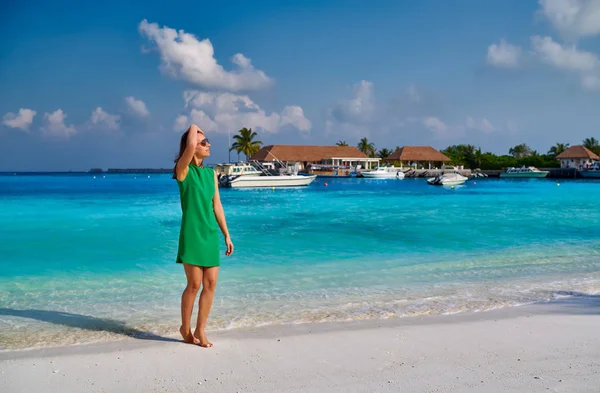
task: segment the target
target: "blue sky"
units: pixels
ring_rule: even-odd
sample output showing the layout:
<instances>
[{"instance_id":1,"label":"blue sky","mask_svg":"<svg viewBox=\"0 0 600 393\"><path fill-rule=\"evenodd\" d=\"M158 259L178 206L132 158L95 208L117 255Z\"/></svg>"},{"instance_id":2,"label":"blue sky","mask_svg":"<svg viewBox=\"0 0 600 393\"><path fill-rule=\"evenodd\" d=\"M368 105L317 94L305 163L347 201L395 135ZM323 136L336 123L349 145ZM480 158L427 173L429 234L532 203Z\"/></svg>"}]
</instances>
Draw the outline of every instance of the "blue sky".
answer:
<instances>
[{"instance_id":1,"label":"blue sky","mask_svg":"<svg viewBox=\"0 0 600 393\"><path fill-rule=\"evenodd\" d=\"M341 139L354 145L365 135L380 148L407 145L431 145L439 149L458 143L471 143L498 154L506 153L510 147L523 142L544 153L556 142L579 144L586 136L600 138L600 6L600 0L534 0L378 1L368 4L364 1L191 2L178 4L153 2L119 2L107 0L100 3L27 1L5 6L0 17L0 87L0 171L41 170L86 170L92 167L170 167L184 126L193 120L206 130L213 144L212 163L228 160L228 135L243 126L252 127L264 143L331 144Z\"/></svg>"}]
</instances>

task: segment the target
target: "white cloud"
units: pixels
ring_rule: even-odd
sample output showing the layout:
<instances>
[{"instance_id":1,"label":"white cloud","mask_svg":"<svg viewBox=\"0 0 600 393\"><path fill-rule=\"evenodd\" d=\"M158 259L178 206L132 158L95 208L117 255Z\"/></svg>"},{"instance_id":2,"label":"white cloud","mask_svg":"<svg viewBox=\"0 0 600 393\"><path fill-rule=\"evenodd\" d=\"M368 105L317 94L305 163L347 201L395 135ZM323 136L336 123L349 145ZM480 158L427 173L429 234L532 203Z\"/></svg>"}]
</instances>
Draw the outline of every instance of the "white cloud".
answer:
<instances>
[{"instance_id":1,"label":"white cloud","mask_svg":"<svg viewBox=\"0 0 600 393\"><path fill-rule=\"evenodd\" d=\"M225 70L217 61L214 56L214 49L209 39L198 40L194 35L166 27L160 27L155 23L150 23L144 19L139 26L140 33L155 43L162 61L161 70L173 77L183 79L202 87L232 91L263 89L271 85L274 81L262 71L254 68L250 59L242 54L235 54L231 59L236 68L230 71Z\"/></svg>"},{"instance_id":2,"label":"white cloud","mask_svg":"<svg viewBox=\"0 0 600 393\"><path fill-rule=\"evenodd\" d=\"M492 44L488 47L487 58L487 62L495 67L506 68L516 68L520 66L521 49L517 46L507 43L505 40L501 40L499 44Z\"/></svg>"},{"instance_id":3,"label":"white cloud","mask_svg":"<svg viewBox=\"0 0 600 393\"><path fill-rule=\"evenodd\" d=\"M339 123L334 120L330 116L326 120L325 129L327 135L335 134L343 135L343 138L349 138L358 139L367 136L371 135L374 127L371 125L367 125L348 123Z\"/></svg>"},{"instance_id":4,"label":"white cloud","mask_svg":"<svg viewBox=\"0 0 600 393\"><path fill-rule=\"evenodd\" d=\"M59 109L52 113L44 113L44 124L42 127L42 131L45 135L68 138L76 133L76 131L73 125L66 126L65 121L67 115L61 110L63 109Z\"/></svg>"},{"instance_id":5,"label":"white cloud","mask_svg":"<svg viewBox=\"0 0 600 393\"><path fill-rule=\"evenodd\" d=\"M36 111L29 109L24 108L20 108L18 114L17 114L11 112L7 113L3 116L3 124L9 127L14 128L18 128L25 131L28 131L30 125L32 124L34 116L36 115Z\"/></svg>"},{"instance_id":6,"label":"white cloud","mask_svg":"<svg viewBox=\"0 0 600 393\"><path fill-rule=\"evenodd\" d=\"M92 110L91 120L92 124L96 125L100 125L104 124L108 128L113 130L117 130L120 126L119 122L120 122L120 115L111 115L104 111L101 107L97 107L93 112Z\"/></svg>"},{"instance_id":7,"label":"white cloud","mask_svg":"<svg viewBox=\"0 0 600 393\"><path fill-rule=\"evenodd\" d=\"M582 87L587 90L600 90L600 78L596 75L583 75L581 79Z\"/></svg>"},{"instance_id":8,"label":"white cloud","mask_svg":"<svg viewBox=\"0 0 600 393\"><path fill-rule=\"evenodd\" d=\"M210 131L214 132L219 131L219 125L210 118L211 117L202 110L192 109L190 113L191 122L199 126L202 130L206 131Z\"/></svg>"},{"instance_id":9,"label":"white cloud","mask_svg":"<svg viewBox=\"0 0 600 393\"><path fill-rule=\"evenodd\" d=\"M422 95L414 85L411 85L408 90L408 97L410 101L414 103L418 103L422 101Z\"/></svg>"},{"instance_id":10,"label":"white cloud","mask_svg":"<svg viewBox=\"0 0 600 393\"><path fill-rule=\"evenodd\" d=\"M135 114L140 117L145 117L149 115L149 112L147 108L145 103L141 100L138 100L131 96L129 96L124 98L131 111Z\"/></svg>"},{"instance_id":11,"label":"white cloud","mask_svg":"<svg viewBox=\"0 0 600 393\"><path fill-rule=\"evenodd\" d=\"M545 37L535 36L531 38L534 51L541 61L560 69L575 71L590 71L596 68L600 63L599 58L592 53L578 50L574 45L562 45L556 42L550 37Z\"/></svg>"},{"instance_id":12,"label":"white cloud","mask_svg":"<svg viewBox=\"0 0 600 393\"><path fill-rule=\"evenodd\" d=\"M582 87L587 90L600 90L600 58L593 53L579 50L572 44L561 44L556 42L550 37L543 37L535 36L531 38L534 51L541 61L558 69L565 70L571 72L578 73L580 77Z\"/></svg>"},{"instance_id":13,"label":"white cloud","mask_svg":"<svg viewBox=\"0 0 600 393\"><path fill-rule=\"evenodd\" d=\"M186 130L189 126L190 122L188 116L184 115L179 115L175 120L173 128L173 130L178 132Z\"/></svg>"},{"instance_id":14,"label":"white cloud","mask_svg":"<svg viewBox=\"0 0 600 393\"><path fill-rule=\"evenodd\" d=\"M247 96L230 93L213 93L188 90L183 93L186 109L189 109L189 119L203 129L207 131L223 132L236 131L243 127L261 129L266 132L275 133L285 126L290 125L301 131L308 131L312 128L312 124L304 115L302 108L297 106L286 106L280 114L275 112L268 114ZM176 120L175 128L181 131L184 117L180 116Z\"/></svg>"},{"instance_id":15,"label":"white cloud","mask_svg":"<svg viewBox=\"0 0 600 393\"><path fill-rule=\"evenodd\" d=\"M445 140L458 139L466 136L468 130L477 131L481 133L488 134L502 129L493 125L491 121L485 118L466 117L464 123L445 123L438 114L444 110L428 95L411 85L408 89L385 105L378 105L374 92L373 83L366 81L362 81L354 87L354 94L351 98L338 101L330 108L326 122L326 134L339 136L343 139L367 137L381 137L387 134L405 133L404 137L409 136L415 139L424 139Z\"/></svg>"},{"instance_id":16,"label":"white cloud","mask_svg":"<svg viewBox=\"0 0 600 393\"><path fill-rule=\"evenodd\" d=\"M364 80L353 87L354 91L353 97L349 99L344 99L337 102L333 106L329 111L330 116L337 122L342 123L363 124L371 121L375 113L376 104L375 100L373 83Z\"/></svg>"},{"instance_id":17,"label":"white cloud","mask_svg":"<svg viewBox=\"0 0 600 393\"><path fill-rule=\"evenodd\" d=\"M281 125L289 124L301 131L309 131L312 127L311 122L304 115L303 109L299 106L286 106L282 112L281 117Z\"/></svg>"},{"instance_id":18,"label":"white cloud","mask_svg":"<svg viewBox=\"0 0 600 393\"><path fill-rule=\"evenodd\" d=\"M203 92L192 90L187 90L189 91L184 91L183 95L185 103L185 107L187 108L191 106L194 107L201 107L213 104L215 97L214 93Z\"/></svg>"},{"instance_id":19,"label":"white cloud","mask_svg":"<svg viewBox=\"0 0 600 393\"><path fill-rule=\"evenodd\" d=\"M449 125L444 122L437 117L429 116L421 119L421 123L435 135L436 139L450 139L463 137L465 134L465 125Z\"/></svg>"},{"instance_id":20,"label":"white cloud","mask_svg":"<svg viewBox=\"0 0 600 393\"><path fill-rule=\"evenodd\" d=\"M448 131L449 127L442 121L439 118L435 117L427 117L423 119L422 118L423 125L433 132L440 134L446 133Z\"/></svg>"},{"instance_id":21,"label":"white cloud","mask_svg":"<svg viewBox=\"0 0 600 393\"><path fill-rule=\"evenodd\" d=\"M490 121L483 117L481 120L476 120L469 116L466 120L465 124L467 128L485 133L490 133L496 130L496 128Z\"/></svg>"},{"instance_id":22,"label":"white cloud","mask_svg":"<svg viewBox=\"0 0 600 393\"><path fill-rule=\"evenodd\" d=\"M540 10L539 12L547 18L556 30L560 32L563 37L573 39L594 36L600 33L600 1L596 0L539 0Z\"/></svg>"},{"instance_id":23,"label":"white cloud","mask_svg":"<svg viewBox=\"0 0 600 393\"><path fill-rule=\"evenodd\" d=\"M467 130L472 130L488 134L498 130L487 118L475 119L470 116L466 117L465 124L448 125L437 117L430 116L422 118L421 121L424 126L435 134L440 139L461 137L465 136Z\"/></svg>"},{"instance_id":24,"label":"white cloud","mask_svg":"<svg viewBox=\"0 0 600 393\"><path fill-rule=\"evenodd\" d=\"M251 67L251 60L242 54L238 53L232 57L232 62L237 65L243 68L247 68Z\"/></svg>"}]
</instances>

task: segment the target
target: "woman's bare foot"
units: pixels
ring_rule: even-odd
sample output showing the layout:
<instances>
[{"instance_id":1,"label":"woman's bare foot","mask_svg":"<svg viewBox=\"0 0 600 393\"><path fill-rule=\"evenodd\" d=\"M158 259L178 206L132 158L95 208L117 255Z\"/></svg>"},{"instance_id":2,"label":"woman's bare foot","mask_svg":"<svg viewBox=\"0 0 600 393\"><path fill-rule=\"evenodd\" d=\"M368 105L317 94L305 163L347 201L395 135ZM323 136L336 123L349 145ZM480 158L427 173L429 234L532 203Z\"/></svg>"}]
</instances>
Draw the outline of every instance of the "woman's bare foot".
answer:
<instances>
[{"instance_id":1,"label":"woman's bare foot","mask_svg":"<svg viewBox=\"0 0 600 393\"><path fill-rule=\"evenodd\" d=\"M185 331L182 325L179 330L182 337L185 343L194 344L198 345L200 342L191 332L191 330Z\"/></svg>"},{"instance_id":2,"label":"woman's bare foot","mask_svg":"<svg viewBox=\"0 0 600 393\"><path fill-rule=\"evenodd\" d=\"M199 331L197 328L194 334L194 338L198 341L200 346L203 347L208 348L213 347L213 343L209 342L208 340L204 331L205 330Z\"/></svg>"}]
</instances>

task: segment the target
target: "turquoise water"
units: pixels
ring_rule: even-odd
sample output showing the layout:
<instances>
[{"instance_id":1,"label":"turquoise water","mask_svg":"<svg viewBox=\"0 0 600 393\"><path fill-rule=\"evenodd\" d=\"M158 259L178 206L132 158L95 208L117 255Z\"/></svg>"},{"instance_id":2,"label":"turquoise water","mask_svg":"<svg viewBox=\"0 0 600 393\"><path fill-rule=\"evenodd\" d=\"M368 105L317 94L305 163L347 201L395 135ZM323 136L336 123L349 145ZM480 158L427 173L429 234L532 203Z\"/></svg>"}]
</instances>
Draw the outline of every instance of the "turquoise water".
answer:
<instances>
[{"instance_id":1,"label":"turquoise water","mask_svg":"<svg viewBox=\"0 0 600 393\"><path fill-rule=\"evenodd\" d=\"M600 293L600 261L599 210L600 181L556 181L545 179L517 180L473 180L453 189L427 185L423 179L387 180L365 179L319 179L309 187L293 189L220 190L236 252L229 259L223 256L216 299L209 323L211 330L258 325L385 318L493 309L552 299L567 292ZM186 282L181 266L175 263L180 214L177 186L169 175L63 175L0 176L0 349L63 345L153 335L172 335L179 326L179 299Z\"/></svg>"}]
</instances>

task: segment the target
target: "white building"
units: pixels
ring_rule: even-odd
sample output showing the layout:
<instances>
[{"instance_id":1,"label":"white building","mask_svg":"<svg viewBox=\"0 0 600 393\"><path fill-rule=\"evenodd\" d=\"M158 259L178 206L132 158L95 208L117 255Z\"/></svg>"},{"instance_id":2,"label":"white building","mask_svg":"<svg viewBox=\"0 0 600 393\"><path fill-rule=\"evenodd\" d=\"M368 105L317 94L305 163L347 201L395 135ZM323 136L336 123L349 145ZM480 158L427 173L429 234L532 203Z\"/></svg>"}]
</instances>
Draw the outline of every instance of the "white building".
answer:
<instances>
[{"instance_id":1,"label":"white building","mask_svg":"<svg viewBox=\"0 0 600 393\"><path fill-rule=\"evenodd\" d=\"M279 161L289 164L299 164L299 169L302 171L313 165L322 167L324 166L339 167L350 167L354 168L358 166L363 169L370 169L379 165L381 158L373 158L369 157L357 148L352 146L323 146L301 145L271 145L265 146L251 157L252 160L258 161L264 164L273 161Z\"/></svg>"},{"instance_id":2,"label":"white building","mask_svg":"<svg viewBox=\"0 0 600 393\"><path fill-rule=\"evenodd\" d=\"M600 160L600 157L585 147L580 145L576 145L569 148L562 153L556 156L556 159L560 161L561 168L569 168L581 170L591 167L595 162Z\"/></svg>"}]
</instances>

